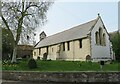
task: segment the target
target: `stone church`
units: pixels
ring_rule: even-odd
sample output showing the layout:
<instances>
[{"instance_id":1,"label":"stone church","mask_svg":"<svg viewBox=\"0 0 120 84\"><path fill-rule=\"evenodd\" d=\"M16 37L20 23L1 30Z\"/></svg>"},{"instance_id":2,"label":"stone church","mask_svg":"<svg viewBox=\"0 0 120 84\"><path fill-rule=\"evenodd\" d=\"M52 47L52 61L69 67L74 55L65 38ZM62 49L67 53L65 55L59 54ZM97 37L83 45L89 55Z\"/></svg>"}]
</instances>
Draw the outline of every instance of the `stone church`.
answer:
<instances>
[{"instance_id":1,"label":"stone church","mask_svg":"<svg viewBox=\"0 0 120 84\"><path fill-rule=\"evenodd\" d=\"M74 27L64 31L50 36L46 36L45 32L42 32L40 35L40 40L35 46L33 52L33 58L36 59L39 57L41 59L45 58L46 55L46 59L56 60L60 60L77 61L85 61L90 60L96 62L101 60L105 61L112 60L114 59L113 54L113 53L110 40L109 35L103 22L99 14L98 13L98 17L93 20L90 21L80 25Z\"/></svg>"}]
</instances>

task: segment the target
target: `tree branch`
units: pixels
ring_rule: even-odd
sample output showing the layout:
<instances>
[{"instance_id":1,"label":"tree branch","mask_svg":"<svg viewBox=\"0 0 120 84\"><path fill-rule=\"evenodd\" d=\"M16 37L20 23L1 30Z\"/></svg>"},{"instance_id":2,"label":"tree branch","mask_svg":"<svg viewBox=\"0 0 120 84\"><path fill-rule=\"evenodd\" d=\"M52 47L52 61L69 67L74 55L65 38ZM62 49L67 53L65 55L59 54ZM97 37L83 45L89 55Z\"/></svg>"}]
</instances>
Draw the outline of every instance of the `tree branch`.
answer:
<instances>
[{"instance_id":1,"label":"tree branch","mask_svg":"<svg viewBox=\"0 0 120 84\"><path fill-rule=\"evenodd\" d=\"M30 6L26 7L25 12L31 7L37 7L38 8L42 6L44 4L42 3L41 2L40 6L34 5L28 5Z\"/></svg>"},{"instance_id":2,"label":"tree branch","mask_svg":"<svg viewBox=\"0 0 120 84\"><path fill-rule=\"evenodd\" d=\"M10 33L12 40L15 41L14 38L13 34L10 29L7 22L1 13L1 17L8 30ZM12 39L12 37L13 37L13 38Z\"/></svg>"},{"instance_id":3,"label":"tree branch","mask_svg":"<svg viewBox=\"0 0 120 84\"><path fill-rule=\"evenodd\" d=\"M34 14L24 14L24 16L32 15Z\"/></svg>"},{"instance_id":4,"label":"tree branch","mask_svg":"<svg viewBox=\"0 0 120 84\"><path fill-rule=\"evenodd\" d=\"M18 21L18 26L16 38L16 42L15 40L16 46L18 44L22 30L22 26L24 15L25 11L24 13L24 2L22 2L22 13L21 11L22 15L21 17Z\"/></svg>"}]
</instances>

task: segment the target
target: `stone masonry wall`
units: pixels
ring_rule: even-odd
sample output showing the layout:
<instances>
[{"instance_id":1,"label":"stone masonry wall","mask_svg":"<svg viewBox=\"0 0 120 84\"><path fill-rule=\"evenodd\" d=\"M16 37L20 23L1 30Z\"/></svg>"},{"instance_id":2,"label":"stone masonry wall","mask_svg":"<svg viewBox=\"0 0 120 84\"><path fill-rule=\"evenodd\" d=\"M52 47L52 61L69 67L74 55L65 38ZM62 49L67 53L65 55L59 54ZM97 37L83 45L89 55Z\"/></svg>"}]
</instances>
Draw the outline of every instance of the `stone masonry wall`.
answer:
<instances>
[{"instance_id":1,"label":"stone masonry wall","mask_svg":"<svg viewBox=\"0 0 120 84\"><path fill-rule=\"evenodd\" d=\"M3 71L2 75L2 79L6 80L10 80L25 81L32 81L47 82L120 82L120 72L39 72L35 71L25 72L21 71L23 72L15 71Z\"/></svg>"}]
</instances>

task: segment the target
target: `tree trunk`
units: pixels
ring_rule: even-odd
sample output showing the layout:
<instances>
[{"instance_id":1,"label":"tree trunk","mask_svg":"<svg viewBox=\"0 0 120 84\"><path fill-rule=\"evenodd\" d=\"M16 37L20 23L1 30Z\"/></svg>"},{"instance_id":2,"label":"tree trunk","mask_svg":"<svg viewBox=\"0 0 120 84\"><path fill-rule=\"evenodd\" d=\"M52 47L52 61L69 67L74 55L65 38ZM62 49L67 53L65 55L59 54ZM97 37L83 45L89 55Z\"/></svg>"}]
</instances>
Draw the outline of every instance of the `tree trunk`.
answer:
<instances>
[{"instance_id":1,"label":"tree trunk","mask_svg":"<svg viewBox=\"0 0 120 84\"><path fill-rule=\"evenodd\" d=\"M16 57L17 53L17 46L16 44L13 50L13 53L11 63L16 63L17 61Z\"/></svg>"}]
</instances>

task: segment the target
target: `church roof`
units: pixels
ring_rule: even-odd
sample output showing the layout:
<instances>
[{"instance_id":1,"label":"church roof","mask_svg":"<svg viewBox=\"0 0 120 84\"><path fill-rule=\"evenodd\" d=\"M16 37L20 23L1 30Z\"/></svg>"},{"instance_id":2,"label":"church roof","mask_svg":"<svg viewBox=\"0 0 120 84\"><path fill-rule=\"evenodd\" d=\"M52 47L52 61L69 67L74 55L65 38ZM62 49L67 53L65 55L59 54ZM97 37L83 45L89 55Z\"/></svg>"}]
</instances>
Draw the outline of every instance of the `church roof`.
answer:
<instances>
[{"instance_id":1,"label":"church roof","mask_svg":"<svg viewBox=\"0 0 120 84\"><path fill-rule=\"evenodd\" d=\"M96 23L98 19L99 18L92 20L88 22L74 27L59 33L52 35L47 37L41 41L39 41L35 47L36 48L43 47L56 44L69 41L83 38L87 37L87 36L90 32L90 31L92 28Z\"/></svg>"}]
</instances>

